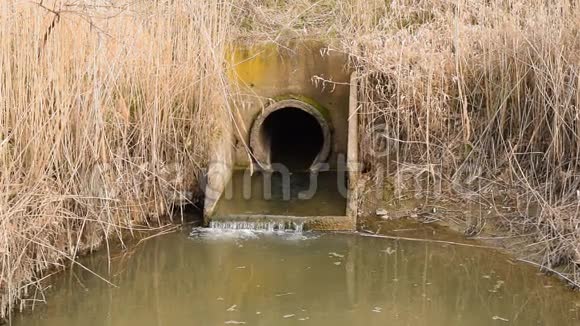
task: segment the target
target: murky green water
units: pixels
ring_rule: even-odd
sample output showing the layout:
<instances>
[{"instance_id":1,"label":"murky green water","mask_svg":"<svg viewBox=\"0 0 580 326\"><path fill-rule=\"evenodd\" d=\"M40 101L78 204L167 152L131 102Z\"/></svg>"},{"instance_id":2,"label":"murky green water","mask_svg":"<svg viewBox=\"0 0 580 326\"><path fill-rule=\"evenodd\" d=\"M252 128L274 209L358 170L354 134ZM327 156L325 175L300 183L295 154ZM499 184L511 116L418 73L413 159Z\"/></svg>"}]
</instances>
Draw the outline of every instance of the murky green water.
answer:
<instances>
[{"instance_id":1,"label":"murky green water","mask_svg":"<svg viewBox=\"0 0 580 326\"><path fill-rule=\"evenodd\" d=\"M297 235L257 235L247 232L233 234L214 231L190 238L187 233L177 233L159 237L144 243L128 253L114 256L109 267L104 253L82 261L89 267L110 279L117 287L110 286L91 274L79 268L59 275L47 294L48 305L36 305L35 311L19 314L13 321L15 326L60 326L95 325L104 326L191 325L395 325L578 325L580 298L552 278L538 274L536 269L511 262L507 257L489 250L421 242L396 241L349 234Z\"/></svg>"}]
</instances>

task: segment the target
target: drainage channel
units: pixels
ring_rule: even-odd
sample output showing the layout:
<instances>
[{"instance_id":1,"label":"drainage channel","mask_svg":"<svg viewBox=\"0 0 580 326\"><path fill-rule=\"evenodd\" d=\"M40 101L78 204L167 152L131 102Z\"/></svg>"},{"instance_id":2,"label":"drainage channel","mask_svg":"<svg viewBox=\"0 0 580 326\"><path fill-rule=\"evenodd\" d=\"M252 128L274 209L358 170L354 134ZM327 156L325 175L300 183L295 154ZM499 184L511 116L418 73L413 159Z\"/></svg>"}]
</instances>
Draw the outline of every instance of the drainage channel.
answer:
<instances>
[{"instance_id":1,"label":"drainage channel","mask_svg":"<svg viewBox=\"0 0 580 326\"><path fill-rule=\"evenodd\" d=\"M221 134L213 155L208 173L204 211L205 226L211 226L212 222L229 223L235 227L237 221L249 228L263 224L243 224L284 221L290 223L299 219L304 220L304 229L329 230L354 230L356 223L356 171L352 168L358 157L357 124L357 80L348 67L348 57L339 55L321 56L320 46L302 46L296 43L293 50L277 56L269 50L259 51L248 49L236 53L236 77L234 82L238 82L240 97L232 106L231 125ZM337 83L331 87L313 82L316 76L330 76Z\"/></svg>"}]
</instances>

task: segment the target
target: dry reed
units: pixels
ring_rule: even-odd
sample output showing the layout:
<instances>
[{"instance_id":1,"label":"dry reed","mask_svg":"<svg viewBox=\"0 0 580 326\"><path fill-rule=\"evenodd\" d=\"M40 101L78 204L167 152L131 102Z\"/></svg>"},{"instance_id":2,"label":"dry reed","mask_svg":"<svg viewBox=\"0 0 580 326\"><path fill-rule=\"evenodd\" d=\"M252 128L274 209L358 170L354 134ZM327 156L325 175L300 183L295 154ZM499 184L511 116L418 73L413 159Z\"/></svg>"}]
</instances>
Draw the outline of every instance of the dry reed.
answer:
<instances>
[{"instance_id":1,"label":"dry reed","mask_svg":"<svg viewBox=\"0 0 580 326\"><path fill-rule=\"evenodd\" d=\"M259 0L115 2L99 1L43 1L25 4L11 0L0 3L0 193L1 313L42 277L44 270L73 261L81 250L94 248L123 229L160 224L172 201L186 190L192 191L207 161L208 150L227 118L228 94L224 60L227 45L239 39L283 43L288 39L308 36L326 40L331 50L350 54L353 69L359 71L361 129L361 154L371 173L384 168L394 177L401 164L414 164L446 184L446 193L469 199L475 196L487 199L497 197L518 209L504 220L515 232L530 231L537 235L535 247L542 264L551 268L563 263L572 281L579 282L580 242L579 218L580 204L580 90L580 6L574 0L346 0ZM376 155L377 138L385 155Z\"/></svg>"},{"instance_id":2,"label":"dry reed","mask_svg":"<svg viewBox=\"0 0 580 326\"><path fill-rule=\"evenodd\" d=\"M209 1L151 2L119 1L54 1L24 2L7 0L0 4L0 319L10 312L16 299L27 297L47 271L73 264L80 253L108 244L110 237L121 238L126 231L152 228L171 222L165 217L175 201L189 201L207 159L212 140L217 137L227 111L227 84L225 78L225 51L231 12L230 4Z\"/></svg>"}]
</instances>

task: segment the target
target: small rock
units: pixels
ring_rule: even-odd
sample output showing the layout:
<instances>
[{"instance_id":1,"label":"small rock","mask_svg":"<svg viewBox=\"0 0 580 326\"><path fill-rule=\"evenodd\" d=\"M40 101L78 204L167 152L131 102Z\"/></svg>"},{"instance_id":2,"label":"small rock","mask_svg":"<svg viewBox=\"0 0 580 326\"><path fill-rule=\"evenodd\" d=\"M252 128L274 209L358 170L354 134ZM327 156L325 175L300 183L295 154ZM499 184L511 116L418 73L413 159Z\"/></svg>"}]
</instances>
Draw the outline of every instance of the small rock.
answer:
<instances>
[{"instance_id":1,"label":"small rock","mask_svg":"<svg viewBox=\"0 0 580 326\"><path fill-rule=\"evenodd\" d=\"M388 211L387 210L383 208L380 208L376 210L376 215L382 217L386 216L388 215Z\"/></svg>"}]
</instances>

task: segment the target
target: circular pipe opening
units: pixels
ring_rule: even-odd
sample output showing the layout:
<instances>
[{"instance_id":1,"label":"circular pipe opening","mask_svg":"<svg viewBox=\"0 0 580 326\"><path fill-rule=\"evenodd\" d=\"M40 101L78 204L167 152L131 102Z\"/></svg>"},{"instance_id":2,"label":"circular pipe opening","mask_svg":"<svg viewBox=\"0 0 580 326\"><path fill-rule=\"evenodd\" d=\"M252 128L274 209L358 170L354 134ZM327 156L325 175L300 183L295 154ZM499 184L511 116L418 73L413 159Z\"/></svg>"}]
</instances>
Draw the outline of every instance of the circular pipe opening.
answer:
<instances>
[{"instance_id":1,"label":"circular pipe opening","mask_svg":"<svg viewBox=\"0 0 580 326\"><path fill-rule=\"evenodd\" d=\"M252 127L250 138L250 143L256 162L265 170L273 170L273 164L279 164L290 170L297 171L301 170L316 169L319 165L327 160L330 150L330 128L328 123L317 109L306 103L296 100L284 100L271 105L257 118Z\"/></svg>"}]
</instances>

